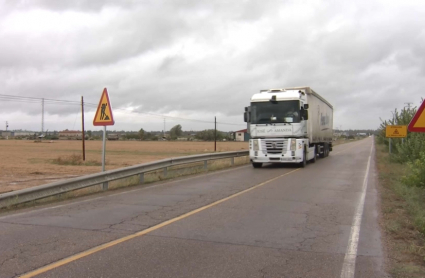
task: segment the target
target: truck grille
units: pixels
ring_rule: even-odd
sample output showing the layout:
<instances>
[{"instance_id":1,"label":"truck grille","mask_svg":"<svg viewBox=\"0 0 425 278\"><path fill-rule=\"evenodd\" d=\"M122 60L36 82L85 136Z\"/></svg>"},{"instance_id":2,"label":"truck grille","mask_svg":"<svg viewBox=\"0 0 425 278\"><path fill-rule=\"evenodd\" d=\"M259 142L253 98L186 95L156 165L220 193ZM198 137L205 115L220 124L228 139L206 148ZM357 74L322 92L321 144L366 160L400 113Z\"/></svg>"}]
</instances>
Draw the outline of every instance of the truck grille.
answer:
<instances>
[{"instance_id":1,"label":"truck grille","mask_svg":"<svg viewBox=\"0 0 425 278\"><path fill-rule=\"evenodd\" d=\"M262 141L261 139L262 149L267 151L268 154L280 154L284 149L286 152L287 146L287 140L277 140L275 139L271 140L263 139Z\"/></svg>"}]
</instances>

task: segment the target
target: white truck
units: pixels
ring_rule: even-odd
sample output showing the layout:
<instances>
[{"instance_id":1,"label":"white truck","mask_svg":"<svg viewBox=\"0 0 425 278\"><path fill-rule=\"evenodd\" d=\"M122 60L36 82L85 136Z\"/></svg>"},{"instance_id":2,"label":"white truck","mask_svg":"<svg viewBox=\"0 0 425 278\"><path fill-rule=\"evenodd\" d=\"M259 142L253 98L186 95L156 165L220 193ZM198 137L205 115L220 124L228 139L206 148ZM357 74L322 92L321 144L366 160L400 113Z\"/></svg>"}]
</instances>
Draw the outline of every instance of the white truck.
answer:
<instances>
[{"instance_id":1,"label":"white truck","mask_svg":"<svg viewBox=\"0 0 425 278\"><path fill-rule=\"evenodd\" d=\"M252 96L250 106L245 107L244 119L248 124L248 130L250 134L249 147L250 160L254 168L260 168L263 163L299 163L301 167L305 167L308 161L315 162L318 157L327 157L332 149L333 127L333 106L309 87L295 87L291 88L263 90Z\"/></svg>"}]
</instances>

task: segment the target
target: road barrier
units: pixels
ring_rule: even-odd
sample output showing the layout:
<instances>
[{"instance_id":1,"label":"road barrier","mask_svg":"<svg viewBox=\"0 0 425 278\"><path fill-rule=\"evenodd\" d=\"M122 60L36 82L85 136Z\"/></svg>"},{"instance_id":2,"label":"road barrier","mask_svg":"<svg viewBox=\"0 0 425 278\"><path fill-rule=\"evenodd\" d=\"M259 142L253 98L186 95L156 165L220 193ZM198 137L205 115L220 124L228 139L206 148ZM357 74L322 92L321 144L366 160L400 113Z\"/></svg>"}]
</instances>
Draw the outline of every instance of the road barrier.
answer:
<instances>
[{"instance_id":1,"label":"road barrier","mask_svg":"<svg viewBox=\"0 0 425 278\"><path fill-rule=\"evenodd\" d=\"M26 189L0 194L0 209L44 198L49 197L68 192L93 186L103 184L103 190L108 190L108 183L112 181L133 176L139 175L140 184L144 182L144 174L148 172L164 169L164 173L167 173L167 168L173 166L188 164L204 161L204 168L207 169L207 162L210 160L225 159L230 158L232 166L235 157L248 156L250 151L235 151L233 152L223 152L207 154L195 155L166 159L132 166L88 175L62 181L55 182Z\"/></svg>"}]
</instances>

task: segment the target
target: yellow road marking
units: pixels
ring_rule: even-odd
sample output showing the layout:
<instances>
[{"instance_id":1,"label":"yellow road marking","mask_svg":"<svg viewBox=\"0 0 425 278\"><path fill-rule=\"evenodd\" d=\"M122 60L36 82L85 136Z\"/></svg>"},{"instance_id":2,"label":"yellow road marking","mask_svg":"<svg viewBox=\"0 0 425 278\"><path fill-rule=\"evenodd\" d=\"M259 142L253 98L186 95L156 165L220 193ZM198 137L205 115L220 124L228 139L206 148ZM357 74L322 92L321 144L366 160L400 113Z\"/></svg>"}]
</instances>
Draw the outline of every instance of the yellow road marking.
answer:
<instances>
[{"instance_id":1,"label":"yellow road marking","mask_svg":"<svg viewBox=\"0 0 425 278\"><path fill-rule=\"evenodd\" d=\"M278 179L282 177L290 174L301 169L294 170L276 177L234 194L225 198L212 203L184 214L180 216L166 221L156 225L149 228L113 241L106 243L71 256L45 266L20 276L22 278L30 278L72 262L100 251L124 242L140 236L142 236L168 225L188 217L202 211L217 205L231 199L253 190Z\"/></svg>"}]
</instances>

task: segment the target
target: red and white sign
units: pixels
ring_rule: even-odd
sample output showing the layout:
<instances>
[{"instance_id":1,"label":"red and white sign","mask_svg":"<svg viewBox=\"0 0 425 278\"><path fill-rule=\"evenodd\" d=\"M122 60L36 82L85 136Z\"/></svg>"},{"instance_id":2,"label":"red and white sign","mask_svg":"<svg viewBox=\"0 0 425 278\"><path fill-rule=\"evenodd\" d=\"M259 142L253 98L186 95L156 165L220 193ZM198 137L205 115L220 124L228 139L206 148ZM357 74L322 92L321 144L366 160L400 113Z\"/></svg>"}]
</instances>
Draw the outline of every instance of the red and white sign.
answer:
<instances>
[{"instance_id":1,"label":"red and white sign","mask_svg":"<svg viewBox=\"0 0 425 278\"><path fill-rule=\"evenodd\" d=\"M411 132L425 132L425 100L424 100L411 121L408 126L408 130Z\"/></svg>"},{"instance_id":2,"label":"red and white sign","mask_svg":"<svg viewBox=\"0 0 425 278\"><path fill-rule=\"evenodd\" d=\"M96 126L103 126L114 125L114 121L111 104L109 98L108 93L106 88L104 88L102 95L100 99L98 107L93 121L93 125Z\"/></svg>"}]
</instances>

